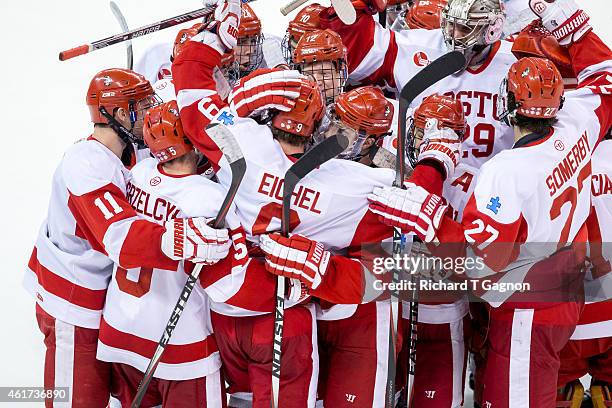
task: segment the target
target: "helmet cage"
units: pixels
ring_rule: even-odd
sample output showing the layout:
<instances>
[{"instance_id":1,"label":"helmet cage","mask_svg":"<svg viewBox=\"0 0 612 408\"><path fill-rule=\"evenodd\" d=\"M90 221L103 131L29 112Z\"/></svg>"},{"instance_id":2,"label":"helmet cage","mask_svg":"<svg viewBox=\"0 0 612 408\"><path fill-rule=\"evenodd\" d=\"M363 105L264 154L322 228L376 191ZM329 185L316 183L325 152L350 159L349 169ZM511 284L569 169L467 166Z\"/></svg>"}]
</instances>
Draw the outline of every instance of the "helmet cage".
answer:
<instances>
[{"instance_id":1,"label":"helmet cage","mask_svg":"<svg viewBox=\"0 0 612 408\"><path fill-rule=\"evenodd\" d=\"M228 65L227 72L228 81L233 84L242 78L248 75L261 66L264 58L262 47L263 42L265 38L263 34L259 34L238 38L238 42L234 52L234 60Z\"/></svg>"},{"instance_id":2,"label":"helmet cage","mask_svg":"<svg viewBox=\"0 0 612 408\"><path fill-rule=\"evenodd\" d=\"M340 159L351 160L358 160L362 157L361 152L364 143L368 136L365 130L356 130L344 123L342 121L334 112L328 125L324 130L317 132L313 135L313 146L332 136L341 132L348 138L349 142L347 148L336 157Z\"/></svg>"},{"instance_id":3,"label":"helmet cage","mask_svg":"<svg viewBox=\"0 0 612 408\"><path fill-rule=\"evenodd\" d=\"M306 62L299 64L294 64L294 69L316 81L325 99L327 105L333 104L338 96L343 92L348 79L348 67L345 59L343 58L338 60L330 61L334 67L329 68L323 67L315 68L316 62L326 62L314 60L310 62Z\"/></svg>"}]
</instances>

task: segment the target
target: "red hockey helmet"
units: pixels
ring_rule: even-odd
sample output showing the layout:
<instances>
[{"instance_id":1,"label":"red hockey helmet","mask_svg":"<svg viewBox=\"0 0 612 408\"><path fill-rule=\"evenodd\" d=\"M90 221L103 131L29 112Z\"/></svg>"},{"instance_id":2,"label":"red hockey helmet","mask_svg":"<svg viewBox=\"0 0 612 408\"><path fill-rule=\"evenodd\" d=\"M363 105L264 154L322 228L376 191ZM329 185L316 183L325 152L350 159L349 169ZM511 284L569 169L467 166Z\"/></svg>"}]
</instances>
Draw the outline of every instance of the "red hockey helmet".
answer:
<instances>
[{"instance_id":1,"label":"red hockey helmet","mask_svg":"<svg viewBox=\"0 0 612 408\"><path fill-rule=\"evenodd\" d=\"M159 162L163 163L182 156L191 151L193 147L185 135L183 129L178 110L177 102L174 100L154 107L149 110L145 116L143 129L144 133L144 140L150 151L156 158Z\"/></svg>"},{"instance_id":2,"label":"red hockey helmet","mask_svg":"<svg viewBox=\"0 0 612 408\"><path fill-rule=\"evenodd\" d=\"M550 60L542 58L530 57L520 59L511 66L507 78L503 81L501 93L502 104L506 111L502 113L502 117L517 114L527 117L545 119L555 117L563 102L564 86L560 72Z\"/></svg>"},{"instance_id":3,"label":"red hockey helmet","mask_svg":"<svg viewBox=\"0 0 612 408\"><path fill-rule=\"evenodd\" d=\"M440 21L441 13L449 0L417 0L409 9L406 14L406 23L410 29L425 29L432 30L440 28Z\"/></svg>"},{"instance_id":4,"label":"red hockey helmet","mask_svg":"<svg viewBox=\"0 0 612 408\"><path fill-rule=\"evenodd\" d=\"M454 98L444 95L434 94L425 98L420 105L416 109L413 114L414 126L420 129L424 129L426 124L427 119L433 118L438 120L438 128L450 128L460 135L465 134L466 124L462 103Z\"/></svg>"},{"instance_id":5,"label":"red hockey helmet","mask_svg":"<svg viewBox=\"0 0 612 408\"><path fill-rule=\"evenodd\" d=\"M103 108L112 116L116 108L123 108L128 112L133 113L141 101L151 100L155 98L154 90L148 80L143 76L133 71L119 68L111 68L98 72L91 81L87 92L86 101L90 111L91 120L93 123L108 124L108 119L101 114L100 109Z\"/></svg>"},{"instance_id":6,"label":"red hockey helmet","mask_svg":"<svg viewBox=\"0 0 612 408\"><path fill-rule=\"evenodd\" d=\"M570 56L567 48L561 46L553 35L542 24L541 19L536 19L521 31L513 43L512 49L512 53L519 59L527 57L535 57L546 58L552 61L557 67L564 78L575 78L575 74L572 69Z\"/></svg>"},{"instance_id":7,"label":"red hockey helmet","mask_svg":"<svg viewBox=\"0 0 612 408\"><path fill-rule=\"evenodd\" d=\"M273 127L282 131L307 138L311 137L318 124L322 118L324 113L324 104L322 95L316 82L309 80L302 80L300 96L297 98L296 103L292 110L288 112L279 112L272 121Z\"/></svg>"},{"instance_id":8,"label":"red hockey helmet","mask_svg":"<svg viewBox=\"0 0 612 408\"><path fill-rule=\"evenodd\" d=\"M315 30L301 37L297 45L293 55L293 62L299 64L320 61L337 61L346 60L347 50L343 43L339 34L329 29L323 30Z\"/></svg>"},{"instance_id":9,"label":"red hockey helmet","mask_svg":"<svg viewBox=\"0 0 612 408\"><path fill-rule=\"evenodd\" d=\"M388 133L392 123L394 108L391 102L386 99L383 93L379 88L372 86L364 86L342 94L337 98L335 106L335 111L342 122L356 131L363 132L368 136L379 136Z\"/></svg>"},{"instance_id":10,"label":"red hockey helmet","mask_svg":"<svg viewBox=\"0 0 612 408\"><path fill-rule=\"evenodd\" d=\"M308 5L299 11L295 17L289 24L287 29L287 33L291 40L297 43L303 34L320 28L320 13L326 8L317 3Z\"/></svg>"},{"instance_id":11,"label":"red hockey helmet","mask_svg":"<svg viewBox=\"0 0 612 408\"><path fill-rule=\"evenodd\" d=\"M246 3L242 3L241 7L242 13L238 31L238 38L241 38L257 36L261 34L261 21L250 6Z\"/></svg>"},{"instance_id":12,"label":"red hockey helmet","mask_svg":"<svg viewBox=\"0 0 612 408\"><path fill-rule=\"evenodd\" d=\"M191 27L183 29L178 32L174 42L172 57L172 59L176 58L176 57L180 52L185 44L193 37L199 33L204 29L204 24L200 23L196 23Z\"/></svg>"},{"instance_id":13,"label":"red hockey helmet","mask_svg":"<svg viewBox=\"0 0 612 408\"><path fill-rule=\"evenodd\" d=\"M466 130L466 123L462 103L453 97L438 94L434 94L425 98L418 107L414 111L408 133L406 146L408 159L413 167L416 165L418 157L420 141L428 119L437 119L438 123L438 128L449 128L456 132L462 140Z\"/></svg>"}]
</instances>

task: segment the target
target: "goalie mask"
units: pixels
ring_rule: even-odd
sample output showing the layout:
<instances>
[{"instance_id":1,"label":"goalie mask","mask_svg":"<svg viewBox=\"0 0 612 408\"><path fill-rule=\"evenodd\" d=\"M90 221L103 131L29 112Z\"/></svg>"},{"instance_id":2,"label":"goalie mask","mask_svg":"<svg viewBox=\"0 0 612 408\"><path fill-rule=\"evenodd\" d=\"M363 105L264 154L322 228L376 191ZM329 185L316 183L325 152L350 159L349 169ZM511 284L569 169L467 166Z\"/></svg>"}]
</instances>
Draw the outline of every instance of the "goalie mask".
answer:
<instances>
[{"instance_id":1,"label":"goalie mask","mask_svg":"<svg viewBox=\"0 0 612 408\"><path fill-rule=\"evenodd\" d=\"M463 140L466 129L466 122L463 109L461 102L454 98L443 95L434 94L425 98L422 102L420 106L416 108L409 123L406 147L406 153L410 163L413 168L416 166L418 158L420 145L423 137L427 121L432 118L438 120L438 128L450 128Z\"/></svg>"},{"instance_id":2,"label":"goalie mask","mask_svg":"<svg viewBox=\"0 0 612 408\"><path fill-rule=\"evenodd\" d=\"M450 0L441 12L441 25L445 43L449 51L460 51L464 53L468 64L473 56L487 46L500 40L503 34L503 27L505 20L505 14L502 0Z\"/></svg>"},{"instance_id":3,"label":"goalie mask","mask_svg":"<svg viewBox=\"0 0 612 408\"><path fill-rule=\"evenodd\" d=\"M390 133L394 110L392 103L386 99L383 93L378 87L366 86L354 89L339 96L333 109L331 121L327 129L316 136L318 142L341 131L349 138L349 144L346 150L340 154L338 158L353 160L361 160L364 143L368 138L378 139Z\"/></svg>"}]
</instances>

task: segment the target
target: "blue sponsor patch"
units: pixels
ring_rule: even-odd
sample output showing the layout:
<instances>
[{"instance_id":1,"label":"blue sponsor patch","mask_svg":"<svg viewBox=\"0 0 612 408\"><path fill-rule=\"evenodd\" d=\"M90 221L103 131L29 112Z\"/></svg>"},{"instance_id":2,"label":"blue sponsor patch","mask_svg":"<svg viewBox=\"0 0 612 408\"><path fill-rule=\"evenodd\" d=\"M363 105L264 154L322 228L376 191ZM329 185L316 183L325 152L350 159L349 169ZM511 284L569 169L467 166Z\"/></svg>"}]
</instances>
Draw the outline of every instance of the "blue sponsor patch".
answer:
<instances>
[{"instance_id":1,"label":"blue sponsor patch","mask_svg":"<svg viewBox=\"0 0 612 408\"><path fill-rule=\"evenodd\" d=\"M489 203L486 207L486 209L491 210L494 214L498 214L500 207L501 209L501 204L499 196L491 198Z\"/></svg>"}]
</instances>

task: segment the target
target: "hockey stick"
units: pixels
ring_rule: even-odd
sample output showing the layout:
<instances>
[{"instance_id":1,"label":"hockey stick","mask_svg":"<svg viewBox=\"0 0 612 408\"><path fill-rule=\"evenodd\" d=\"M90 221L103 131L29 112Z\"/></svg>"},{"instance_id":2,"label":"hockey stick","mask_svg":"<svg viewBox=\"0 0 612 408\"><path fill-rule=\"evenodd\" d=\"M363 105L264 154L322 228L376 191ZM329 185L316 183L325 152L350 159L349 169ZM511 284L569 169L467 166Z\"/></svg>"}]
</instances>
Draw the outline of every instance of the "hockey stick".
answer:
<instances>
[{"instance_id":1,"label":"hockey stick","mask_svg":"<svg viewBox=\"0 0 612 408\"><path fill-rule=\"evenodd\" d=\"M229 163L232 176L231 183L225 198L213 223L214 228L223 227L224 221L246 171L246 163L240 148L233 135L224 125L213 123L208 126L206 131L210 138L217 144ZM163 334L145 372L130 408L139 408L155 371L161 360L162 355L181 316L187 302L196 284L203 265L198 263L188 278L170 317Z\"/></svg>"},{"instance_id":2,"label":"hockey stick","mask_svg":"<svg viewBox=\"0 0 612 408\"><path fill-rule=\"evenodd\" d=\"M340 19L344 24L351 25L356 21L356 12L351 0L331 0L332 7ZM283 16L286 16L293 11L308 1L309 0L293 0L280 8L280 11Z\"/></svg>"},{"instance_id":3,"label":"hockey stick","mask_svg":"<svg viewBox=\"0 0 612 408\"><path fill-rule=\"evenodd\" d=\"M110 7L121 28L124 32L128 32L129 30L126 20L123 14L116 3L114 1L110 1ZM127 57L127 68L132 71L133 68L133 50L131 41L127 41L126 47Z\"/></svg>"},{"instance_id":4,"label":"hockey stick","mask_svg":"<svg viewBox=\"0 0 612 408\"><path fill-rule=\"evenodd\" d=\"M290 209L292 194L297 184L309 173L324 163L335 157L347 148L349 141L344 132L341 132L322 141L307 152L286 171L284 179L281 221L281 234L288 238L290 230ZM279 401L281 366L281 349L284 318L285 284L285 277L277 276L277 287L274 326L273 358L272 363L272 391L271 408L279 408Z\"/></svg>"},{"instance_id":5,"label":"hockey stick","mask_svg":"<svg viewBox=\"0 0 612 408\"><path fill-rule=\"evenodd\" d=\"M405 143L407 135L406 124L406 116L409 107L418 96L428 88L463 68L466 61L464 55L458 51L454 51L441 56L417 73L402 89L400 93L398 124L399 129L397 139L396 162L396 177L393 184L394 187L402 188L405 176ZM394 289L391 293L391 319L389 343L388 371L386 397L386 408L395 408L395 381L396 369L395 350L396 346L399 308L399 289ZM416 349L418 314L418 291L415 273L411 273L410 278L412 291L410 301L410 325L408 378L406 387L408 407L410 407L416 362ZM393 256L401 256L405 242L400 228L395 228L393 240ZM392 287L397 288L399 281L399 269L393 269L392 282L396 284Z\"/></svg>"},{"instance_id":6,"label":"hockey stick","mask_svg":"<svg viewBox=\"0 0 612 408\"><path fill-rule=\"evenodd\" d=\"M280 8L280 11L283 16L286 16L293 11L308 1L309 0L293 0L291 1Z\"/></svg>"},{"instance_id":7,"label":"hockey stick","mask_svg":"<svg viewBox=\"0 0 612 408\"><path fill-rule=\"evenodd\" d=\"M118 34L70 49L59 52L59 60L64 61L82 55L122 42L131 40L135 38L143 36L193 20L204 17L210 14L214 11L214 7L205 7L160 21L148 25L123 33ZM241 0L245 3L256 0Z\"/></svg>"}]
</instances>

